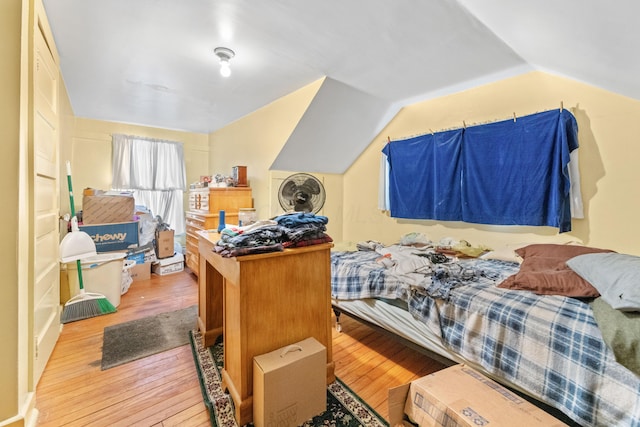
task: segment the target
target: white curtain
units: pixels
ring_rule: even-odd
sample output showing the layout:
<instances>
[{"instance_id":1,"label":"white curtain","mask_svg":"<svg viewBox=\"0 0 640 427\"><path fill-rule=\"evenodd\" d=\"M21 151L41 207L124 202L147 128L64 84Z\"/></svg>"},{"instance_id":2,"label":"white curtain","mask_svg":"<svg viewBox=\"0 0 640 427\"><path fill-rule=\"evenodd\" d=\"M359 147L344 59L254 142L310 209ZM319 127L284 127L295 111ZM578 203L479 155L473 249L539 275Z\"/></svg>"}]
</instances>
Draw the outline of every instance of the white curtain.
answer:
<instances>
[{"instance_id":1,"label":"white curtain","mask_svg":"<svg viewBox=\"0 0 640 427\"><path fill-rule=\"evenodd\" d=\"M113 154L112 163L112 189L132 191L137 205L146 206L154 216L159 216L175 230L175 234L183 234L185 231L183 205L183 196L186 189L186 175L184 163L183 144L178 142L154 139L118 134L113 134L112 139Z\"/></svg>"},{"instance_id":2,"label":"white curtain","mask_svg":"<svg viewBox=\"0 0 640 427\"><path fill-rule=\"evenodd\" d=\"M380 162L379 180L378 201L378 209L382 211L390 211L389 190L388 184L389 180L389 168L388 164L387 157L384 153L381 153Z\"/></svg>"}]
</instances>

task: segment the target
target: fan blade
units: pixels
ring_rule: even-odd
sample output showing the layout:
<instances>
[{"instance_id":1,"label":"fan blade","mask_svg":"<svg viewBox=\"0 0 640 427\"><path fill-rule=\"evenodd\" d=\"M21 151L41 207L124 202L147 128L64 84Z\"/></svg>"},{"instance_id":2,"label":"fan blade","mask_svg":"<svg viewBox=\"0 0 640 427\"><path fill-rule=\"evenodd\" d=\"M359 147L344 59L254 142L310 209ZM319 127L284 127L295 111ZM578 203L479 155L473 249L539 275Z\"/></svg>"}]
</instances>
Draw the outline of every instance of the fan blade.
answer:
<instances>
[{"instance_id":1,"label":"fan blade","mask_svg":"<svg viewBox=\"0 0 640 427\"><path fill-rule=\"evenodd\" d=\"M300 203L296 203L295 207L295 211L300 212L311 212L313 209L313 205L309 201L305 201Z\"/></svg>"},{"instance_id":2,"label":"fan blade","mask_svg":"<svg viewBox=\"0 0 640 427\"><path fill-rule=\"evenodd\" d=\"M281 194L284 198L288 199L292 199L295 195L297 190L297 185L292 181L286 181L282 186L281 190Z\"/></svg>"},{"instance_id":3,"label":"fan blade","mask_svg":"<svg viewBox=\"0 0 640 427\"><path fill-rule=\"evenodd\" d=\"M307 178L303 185L304 187L308 188L310 193L313 194L319 194L321 190L319 184L317 180L313 178Z\"/></svg>"}]
</instances>

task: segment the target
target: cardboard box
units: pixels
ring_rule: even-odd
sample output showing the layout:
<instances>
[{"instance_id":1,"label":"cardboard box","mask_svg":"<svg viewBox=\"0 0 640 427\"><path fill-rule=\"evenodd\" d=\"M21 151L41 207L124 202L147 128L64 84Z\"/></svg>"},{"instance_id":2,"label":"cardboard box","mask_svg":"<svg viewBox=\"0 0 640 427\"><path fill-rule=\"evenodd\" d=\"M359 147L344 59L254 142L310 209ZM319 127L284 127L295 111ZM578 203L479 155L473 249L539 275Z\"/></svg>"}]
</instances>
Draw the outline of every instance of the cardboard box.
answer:
<instances>
[{"instance_id":1,"label":"cardboard box","mask_svg":"<svg viewBox=\"0 0 640 427\"><path fill-rule=\"evenodd\" d=\"M145 262L138 264L138 263L129 269L129 272L134 282L145 280L149 280L151 276L151 268L152 262Z\"/></svg>"},{"instance_id":2,"label":"cardboard box","mask_svg":"<svg viewBox=\"0 0 640 427\"><path fill-rule=\"evenodd\" d=\"M126 257L127 260L130 260L135 261L136 264L143 264L144 262L144 252L134 252L128 251Z\"/></svg>"},{"instance_id":3,"label":"cardboard box","mask_svg":"<svg viewBox=\"0 0 640 427\"><path fill-rule=\"evenodd\" d=\"M129 247L138 247L139 237L138 221L130 222L106 224L86 225L84 224L79 226L80 230L85 232L91 236L95 243L97 252L126 251Z\"/></svg>"},{"instance_id":4,"label":"cardboard box","mask_svg":"<svg viewBox=\"0 0 640 427\"><path fill-rule=\"evenodd\" d=\"M144 245L131 248L127 249L127 258L136 260L140 264L147 262L155 263L157 259L155 251L155 246L153 241Z\"/></svg>"},{"instance_id":5,"label":"cardboard box","mask_svg":"<svg viewBox=\"0 0 640 427\"><path fill-rule=\"evenodd\" d=\"M82 219L83 223L88 225L97 224L130 222L133 218L135 207L135 202L133 196L130 193L117 195L87 195L83 196L82 214Z\"/></svg>"},{"instance_id":6,"label":"cardboard box","mask_svg":"<svg viewBox=\"0 0 640 427\"><path fill-rule=\"evenodd\" d=\"M156 255L158 259L161 259L171 257L174 255L174 230L166 230L160 231L156 230L155 235L155 243Z\"/></svg>"},{"instance_id":7,"label":"cardboard box","mask_svg":"<svg viewBox=\"0 0 640 427\"><path fill-rule=\"evenodd\" d=\"M152 264L152 269L153 273L160 275L165 275L180 272L184 270L184 255L181 253L176 253L174 256L167 258L160 259L156 262Z\"/></svg>"},{"instance_id":8,"label":"cardboard box","mask_svg":"<svg viewBox=\"0 0 640 427\"><path fill-rule=\"evenodd\" d=\"M541 409L473 369L463 365L454 365L399 387L389 390L389 417L391 427L410 425L404 418L405 414L421 427L432 426L508 426L531 427L558 427L566 425Z\"/></svg>"},{"instance_id":9,"label":"cardboard box","mask_svg":"<svg viewBox=\"0 0 640 427\"><path fill-rule=\"evenodd\" d=\"M253 422L255 427L276 426L280 427L297 426L309 419L326 411L327 386L326 381L327 365L326 348L314 338L308 338L295 344L255 357L253 363Z\"/></svg>"}]
</instances>

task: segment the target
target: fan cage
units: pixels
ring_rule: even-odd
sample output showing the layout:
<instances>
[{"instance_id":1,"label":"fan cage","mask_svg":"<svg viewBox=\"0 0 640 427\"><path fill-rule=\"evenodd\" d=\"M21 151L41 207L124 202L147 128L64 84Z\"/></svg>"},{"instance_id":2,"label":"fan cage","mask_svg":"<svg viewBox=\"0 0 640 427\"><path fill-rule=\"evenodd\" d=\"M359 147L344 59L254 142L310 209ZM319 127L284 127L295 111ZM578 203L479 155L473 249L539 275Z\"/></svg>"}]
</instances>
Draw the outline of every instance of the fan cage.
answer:
<instances>
[{"instance_id":1,"label":"fan cage","mask_svg":"<svg viewBox=\"0 0 640 427\"><path fill-rule=\"evenodd\" d=\"M286 212L303 212L318 213L324 205L326 195L323 183L316 177L310 174L304 173L296 173L284 179L278 190L278 200L282 209Z\"/></svg>"}]
</instances>

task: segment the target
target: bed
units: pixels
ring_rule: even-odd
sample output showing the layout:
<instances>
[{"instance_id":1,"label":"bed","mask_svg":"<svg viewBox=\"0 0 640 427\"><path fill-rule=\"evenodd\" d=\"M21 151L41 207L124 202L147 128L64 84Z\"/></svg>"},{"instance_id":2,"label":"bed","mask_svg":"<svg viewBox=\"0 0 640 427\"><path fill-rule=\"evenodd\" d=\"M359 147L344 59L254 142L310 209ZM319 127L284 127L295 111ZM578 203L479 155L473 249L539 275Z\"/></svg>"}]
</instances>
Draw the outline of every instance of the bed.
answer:
<instances>
[{"instance_id":1,"label":"bed","mask_svg":"<svg viewBox=\"0 0 640 427\"><path fill-rule=\"evenodd\" d=\"M604 337L594 314L593 302L600 300L600 292L581 276L577 288L573 280L577 272L566 265L569 259L581 259L574 254L589 256L608 256L612 251L589 248L569 248L565 245L531 245L521 249L524 261L505 257L461 258L449 254L444 260L437 248L428 246L382 245L369 242L370 246L354 251L335 250L332 254L332 302L339 328L340 313L344 313L388 331L441 358L456 363L466 363L505 385L559 411L577 426L640 426L640 377L618 358ZM545 288L554 280L563 283L562 296ZM527 281L518 279L534 277L544 283L537 289L528 289ZM593 260L585 259L587 265L594 265ZM569 275L573 284L565 286ZM548 272L549 262L556 263Z\"/></svg>"}]
</instances>

